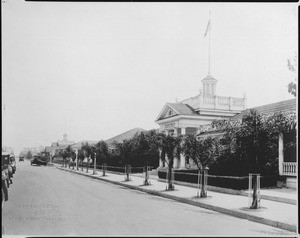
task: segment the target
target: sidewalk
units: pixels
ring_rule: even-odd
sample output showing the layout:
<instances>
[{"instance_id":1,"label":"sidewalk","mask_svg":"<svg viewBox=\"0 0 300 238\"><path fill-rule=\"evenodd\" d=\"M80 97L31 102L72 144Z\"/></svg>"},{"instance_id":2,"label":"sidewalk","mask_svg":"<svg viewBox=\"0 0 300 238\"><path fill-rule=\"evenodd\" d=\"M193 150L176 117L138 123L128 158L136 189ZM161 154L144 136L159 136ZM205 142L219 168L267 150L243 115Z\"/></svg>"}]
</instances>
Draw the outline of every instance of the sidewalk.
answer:
<instances>
[{"instance_id":1,"label":"sidewalk","mask_svg":"<svg viewBox=\"0 0 300 238\"><path fill-rule=\"evenodd\" d=\"M109 182L145 192L155 195L160 196L196 206L212 210L237 217L272 226L293 232L297 231L298 216L297 215L297 205L289 203L269 200L262 197L260 203L261 209L253 210L248 209L248 197L245 195L241 195L227 194L218 192L210 191L207 192L208 198L197 198L197 189L193 187L180 185L177 184L174 191L165 191L166 183L161 181L150 176L150 181L151 185L146 186L142 185L144 178L139 175L131 175L131 181L125 181L125 175L121 174L106 172L106 176L102 176L102 171L97 171L97 175L93 175L93 170L90 168L88 175L85 170L83 171L77 171L70 169L59 167L57 168L97 179L104 181ZM284 198L285 195L292 200L295 196L294 191L274 190L262 189L261 193L267 196L272 197L272 196Z\"/></svg>"}]
</instances>

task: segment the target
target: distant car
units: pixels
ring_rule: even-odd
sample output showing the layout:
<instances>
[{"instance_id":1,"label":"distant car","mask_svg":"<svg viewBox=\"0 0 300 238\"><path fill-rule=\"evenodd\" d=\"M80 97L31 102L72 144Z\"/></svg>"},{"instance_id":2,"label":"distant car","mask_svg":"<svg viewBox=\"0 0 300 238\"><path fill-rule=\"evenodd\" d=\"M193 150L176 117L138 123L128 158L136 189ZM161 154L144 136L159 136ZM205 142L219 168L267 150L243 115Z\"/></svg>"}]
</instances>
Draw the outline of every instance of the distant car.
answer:
<instances>
[{"instance_id":1,"label":"distant car","mask_svg":"<svg viewBox=\"0 0 300 238\"><path fill-rule=\"evenodd\" d=\"M19 161L24 161L24 157L19 157Z\"/></svg>"},{"instance_id":2,"label":"distant car","mask_svg":"<svg viewBox=\"0 0 300 238\"><path fill-rule=\"evenodd\" d=\"M42 165L46 166L47 165L47 161L42 160L40 157L34 157L31 161L31 165L35 164L39 166Z\"/></svg>"}]
</instances>

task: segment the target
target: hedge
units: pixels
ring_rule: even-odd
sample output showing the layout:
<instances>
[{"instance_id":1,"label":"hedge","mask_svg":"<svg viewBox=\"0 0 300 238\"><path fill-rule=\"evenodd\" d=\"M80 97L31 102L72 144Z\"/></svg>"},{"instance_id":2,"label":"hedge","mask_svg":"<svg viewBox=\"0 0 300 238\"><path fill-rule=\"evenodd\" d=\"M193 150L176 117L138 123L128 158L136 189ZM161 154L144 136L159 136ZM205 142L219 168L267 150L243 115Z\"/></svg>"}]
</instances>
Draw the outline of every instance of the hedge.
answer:
<instances>
[{"instance_id":1,"label":"hedge","mask_svg":"<svg viewBox=\"0 0 300 238\"><path fill-rule=\"evenodd\" d=\"M228 188L238 190L243 190L248 189L249 183L249 179L246 175L246 177L221 176L211 175L208 174L207 184L211 186L226 188ZM197 184L198 182L198 170L174 170L174 177L175 181L179 181L193 183ZM260 186L261 188L270 187L276 187L277 185L277 181L284 181L284 177L280 176L261 176L260 181ZM166 179L166 171L164 171L160 170L159 172L158 170L158 177L162 179Z\"/></svg>"}]
</instances>

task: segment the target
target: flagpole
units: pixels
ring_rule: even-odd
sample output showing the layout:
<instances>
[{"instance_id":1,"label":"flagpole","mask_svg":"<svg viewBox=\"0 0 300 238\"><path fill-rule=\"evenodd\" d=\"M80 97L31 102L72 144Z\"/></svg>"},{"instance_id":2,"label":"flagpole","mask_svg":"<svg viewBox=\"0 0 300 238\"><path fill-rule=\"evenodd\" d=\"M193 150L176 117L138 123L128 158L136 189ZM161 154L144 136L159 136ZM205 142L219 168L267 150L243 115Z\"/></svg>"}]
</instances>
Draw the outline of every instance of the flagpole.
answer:
<instances>
[{"instance_id":1,"label":"flagpole","mask_svg":"<svg viewBox=\"0 0 300 238\"><path fill-rule=\"evenodd\" d=\"M209 35L209 60L208 58L209 62L208 62L209 64L208 71L208 75L210 75L210 70L211 56L211 26L210 24ZM211 11L209 11L209 21L211 25Z\"/></svg>"}]
</instances>

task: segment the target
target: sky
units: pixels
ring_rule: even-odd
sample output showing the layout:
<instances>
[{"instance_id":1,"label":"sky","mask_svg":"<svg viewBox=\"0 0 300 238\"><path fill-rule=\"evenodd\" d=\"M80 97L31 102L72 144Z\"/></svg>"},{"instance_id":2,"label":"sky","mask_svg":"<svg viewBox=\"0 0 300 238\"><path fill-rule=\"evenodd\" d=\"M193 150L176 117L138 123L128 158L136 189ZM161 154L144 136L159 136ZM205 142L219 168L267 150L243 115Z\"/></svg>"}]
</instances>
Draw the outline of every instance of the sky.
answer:
<instances>
[{"instance_id":1,"label":"sky","mask_svg":"<svg viewBox=\"0 0 300 238\"><path fill-rule=\"evenodd\" d=\"M216 94L220 96L242 97L246 94L248 108L294 98L288 91L287 86L297 75L287 69L287 59L298 56L298 20L297 3L182 3L86 2L27 2L20 0L2 0L2 78L2 146L13 146L17 150L28 147L46 146L62 138L63 133L68 133L68 139L77 142L83 140L105 140L137 127L149 130L159 127L154 121L166 102L176 102L197 95L202 85L200 81L208 75L208 36L204 37L211 10L211 75L218 80Z\"/></svg>"}]
</instances>

